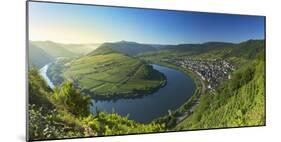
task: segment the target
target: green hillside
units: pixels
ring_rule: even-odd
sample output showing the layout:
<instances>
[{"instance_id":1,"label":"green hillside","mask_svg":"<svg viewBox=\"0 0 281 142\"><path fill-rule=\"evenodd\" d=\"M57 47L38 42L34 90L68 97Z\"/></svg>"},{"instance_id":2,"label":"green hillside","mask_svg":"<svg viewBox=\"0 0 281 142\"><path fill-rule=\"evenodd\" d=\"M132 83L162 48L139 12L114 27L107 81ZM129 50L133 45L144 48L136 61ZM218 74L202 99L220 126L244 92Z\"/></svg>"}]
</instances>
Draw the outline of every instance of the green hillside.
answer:
<instances>
[{"instance_id":1,"label":"green hillside","mask_svg":"<svg viewBox=\"0 0 281 142\"><path fill-rule=\"evenodd\" d=\"M232 43L220 42L205 42L207 43L197 44L184 44L174 45L166 46L164 49L164 51L170 52L174 52L183 53L190 55L196 55L204 53L207 53L216 50L226 49L231 48L235 46L236 45Z\"/></svg>"},{"instance_id":2,"label":"green hillside","mask_svg":"<svg viewBox=\"0 0 281 142\"><path fill-rule=\"evenodd\" d=\"M239 58L251 59L255 59L258 53L259 54L260 52L264 52L264 50L265 46L264 48L265 43L264 40L249 40L247 41L239 43L235 48L234 46L234 48L231 52L230 54L234 56L241 57Z\"/></svg>"},{"instance_id":3,"label":"green hillside","mask_svg":"<svg viewBox=\"0 0 281 142\"><path fill-rule=\"evenodd\" d=\"M188 44L165 47L162 47L153 53L144 54L137 56L118 51L103 45L88 54L74 58L59 58L48 68L48 75L57 87L53 90L49 88L36 69L30 68L28 77L29 79L29 127L30 139L51 139L55 138L93 136L139 133L158 132L172 130L186 130L215 128L265 125L265 104L264 100L265 94L265 59L264 55L265 49L263 40L250 40L237 44L213 42L201 44ZM144 94L150 93L165 85L166 81L165 76L161 73L155 70L143 60L171 67L187 73L194 77L192 72L176 64L176 60L182 59L207 61L213 59L220 59L225 60L235 65L235 70L231 72L231 78L222 80L215 90L211 91L203 87L205 82L201 82L200 78L194 78L197 85L194 95L178 109L173 111L169 110L169 114L153 121L147 124L138 123L127 118L114 113L110 114L103 112L99 112L95 115L91 114L90 107L96 104L91 104L90 97L83 94L91 95L97 98L106 99L118 97L133 97ZM187 111L188 115L184 116Z\"/></svg>"},{"instance_id":4,"label":"green hillside","mask_svg":"<svg viewBox=\"0 0 281 142\"><path fill-rule=\"evenodd\" d=\"M265 104L264 99L265 93L264 78L265 74L264 67L264 56L262 51L258 54L258 59L249 62L233 73L232 79L226 81L218 88L217 92L213 95L208 93L200 98L200 102L193 114L176 126L175 130L190 129L197 129L214 128L229 127L248 126L265 125L265 114L264 110Z\"/></svg>"},{"instance_id":5,"label":"green hillside","mask_svg":"<svg viewBox=\"0 0 281 142\"><path fill-rule=\"evenodd\" d=\"M66 79L71 80L84 92L89 93L96 97L104 98L117 97L133 97L139 95L147 94L152 92L156 90L165 84L165 76L161 73L153 69L151 65L148 65L141 61L135 58L116 52L109 48L101 47L86 56L79 58L68 63L64 63L62 69L59 73ZM54 70L52 67L56 68L59 65L54 65L50 67L50 71ZM55 72L49 76L52 76L56 74Z\"/></svg>"},{"instance_id":6,"label":"green hillside","mask_svg":"<svg viewBox=\"0 0 281 142\"><path fill-rule=\"evenodd\" d=\"M134 42L122 41L118 42L110 43L105 43L100 46L100 47L104 47L109 48L115 51L119 52L132 56L149 52L157 51L157 48L152 45L146 44L142 44Z\"/></svg>"},{"instance_id":7,"label":"green hillside","mask_svg":"<svg viewBox=\"0 0 281 142\"><path fill-rule=\"evenodd\" d=\"M54 90L50 89L45 82L36 69L31 68L28 73L29 96L28 115L29 120L28 127L29 134L28 138L29 140L70 138L79 137L98 136L113 135L135 133L142 133L159 132L165 130L164 125L156 124L158 123L142 124L138 123L127 118L114 113L110 114L103 112L99 112L95 115L90 113L90 107L96 104L91 104L90 97L81 95L80 90L76 89L71 82L65 82L59 87Z\"/></svg>"},{"instance_id":8,"label":"green hillside","mask_svg":"<svg viewBox=\"0 0 281 142\"><path fill-rule=\"evenodd\" d=\"M30 44L28 50L29 65L30 67L35 66L39 68L43 67L44 65L49 63L55 60L54 59L54 58L44 51L43 49L39 48L36 46L32 44Z\"/></svg>"},{"instance_id":9,"label":"green hillside","mask_svg":"<svg viewBox=\"0 0 281 142\"><path fill-rule=\"evenodd\" d=\"M194 104L198 104L193 112L193 114L189 115L178 124L176 122L180 114L183 110L189 111L193 107L186 105L175 111L171 112L171 115L162 118L168 122L170 120L174 120L174 125L167 124L171 130L185 130L211 128L232 127L258 125L264 125L265 121L264 102L265 88L264 84L265 74L264 52L265 52L264 40L249 40L236 44L229 44L221 43L216 48L215 43L198 45L181 45L181 48L173 46L167 47L163 50L138 56L137 57L149 62L172 66L177 66L173 60L195 60L206 61L216 59L227 61L234 65L236 69L232 72L231 79L227 79L220 83L213 94L208 90L200 97L199 102L195 102ZM197 89L201 90L200 86L197 86Z\"/></svg>"},{"instance_id":10,"label":"green hillside","mask_svg":"<svg viewBox=\"0 0 281 142\"><path fill-rule=\"evenodd\" d=\"M231 43L217 42L209 42L201 44L189 44L171 45L167 46L160 50L154 51L156 52L151 52L137 56L137 57L141 58L145 60L149 60L160 61L161 59L170 58L187 58L185 57L191 58L195 60L200 60L221 59L226 60L230 61L230 62L240 66L241 64L246 63L250 59L255 59L257 54L261 52L264 52L264 40L248 40L243 42L235 44Z\"/></svg>"}]
</instances>

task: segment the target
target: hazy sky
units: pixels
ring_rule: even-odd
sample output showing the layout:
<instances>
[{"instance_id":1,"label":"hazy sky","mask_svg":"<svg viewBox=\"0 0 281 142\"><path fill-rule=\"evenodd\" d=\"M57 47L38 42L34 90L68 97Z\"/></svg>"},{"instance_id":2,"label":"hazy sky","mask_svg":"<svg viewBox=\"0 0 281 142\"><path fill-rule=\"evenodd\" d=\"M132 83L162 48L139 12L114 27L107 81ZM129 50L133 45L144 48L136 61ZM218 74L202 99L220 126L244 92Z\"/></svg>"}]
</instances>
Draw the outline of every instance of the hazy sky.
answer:
<instances>
[{"instance_id":1,"label":"hazy sky","mask_svg":"<svg viewBox=\"0 0 281 142\"><path fill-rule=\"evenodd\" d=\"M94 43L113 42L122 40L133 41L143 43L171 44L188 43L199 43L211 41L240 42L250 39L264 39L264 18L256 16L243 16L219 14L196 13L190 12L184 12L157 10L151 10L123 8L76 5L47 3L30 2L29 9L29 37L31 41L40 40L48 40L65 43Z\"/></svg>"}]
</instances>

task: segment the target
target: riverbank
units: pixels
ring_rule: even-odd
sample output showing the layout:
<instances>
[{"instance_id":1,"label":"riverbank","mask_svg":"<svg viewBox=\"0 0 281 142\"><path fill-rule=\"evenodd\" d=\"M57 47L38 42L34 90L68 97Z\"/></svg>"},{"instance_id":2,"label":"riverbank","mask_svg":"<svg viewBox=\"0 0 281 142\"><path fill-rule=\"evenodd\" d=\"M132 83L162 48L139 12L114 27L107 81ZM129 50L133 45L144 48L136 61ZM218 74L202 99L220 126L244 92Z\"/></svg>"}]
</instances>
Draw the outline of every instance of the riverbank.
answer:
<instances>
[{"instance_id":1,"label":"riverbank","mask_svg":"<svg viewBox=\"0 0 281 142\"><path fill-rule=\"evenodd\" d=\"M156 119L152 122L162 123L165 123L168 129L172 129L178 124L189 116L194 110L199 103L200 101L200 97L205 93L206 89L205 82L195 73L187 69L184 69L173 64L163 62L159 61L150 61L146 60L146 62L150 63L157 64L171 68L172 68L181 72L182 72L188 76L190 76L194 82L196 86L196 88L192 96L183 104L177 109L173 111L169 110L169 114Z\"/></svg>"},{"instance_id":2,"label":"riverbank","mask_svg":"<svg viewBox=\"0 0 281 142\"><path fill-rule=\"evenodd\" d=\"M167 83L167 79L165 75L162 72L161 74L163 78L164 78L159 85L154 87L148 88L145 89L147 90L138 90L136 89L130 92L116 93L112 95L102 95L96 94L86 89L84 89L80 88L82 93L85 94L90 95L93 99L100 100L112 100L125 99L129 99L142 98L142 97L150 95L156 92L160 89L164 87Z\"/></svg>"},{"instance_id":3,"label":"riverbank","mask_svg":"<svg viewBox=\"0 0 281 142\"><path fill-rule=\"evenodd\" d=\"M101 101L99 100L93 101L94 106L93 111L97 109L100 111L105 111L110 113L113 112L117 113L123 116L127 116L129 113L129 119L139 122L147 124L160 117L166 115L168 110L174 110L178 108L188 100L193 94L195 90L195 84L192 79L192 78L188 76L181 72L174 69L158 65L154 65L155 69L159 70L159 71L164 73L167 77L167 82L166 86L160 89L155 93L141 98L129 99L108 100Z\"/></svg>"},{"instance_id":4,"label":"riverbank","mask_svg":"<svg viewBox=\"0 0 281 142\"><path fill-rule=\"evenodd\" d=\"M55 85L60 85L63 81L67 80L71 80L74 84L76 88L80 88L81 92L90 96L96 99L100 99L107 100L111 99L130 98L143 97L143 96L152 94L160 89L166 85L166 76L162 73L156 70L150 65L144 63L136 59L122 59L126 57L120 57L119 61L104 61L104 58L102 63L91 63L91 65L85 64L90 61L85 59L85 61L76 65L71 66L69 65L65 65L69 62L57 62L53 64L49 67L48 75ZM99 59L95 62L101 62ZM126 62L122 60L130 60Z\"/></svg>"},{"instance_id":5,"label":"riverbank","mask_svg":"<svg viewBox=\"0 0 281 142\"><path fill-rule=\"evenodd\" d=\"M177 69L158 65L153 65L154 68L164 74L166 79L164 86L159 88L154 93L150 95L143 94L142 96L137 96L133 98L125 98L123 97L107 99L97 98L93 98L93 102L95 106L92 111L95 111L97 107L99 111L105 111L110 113L113 111L124 116L130 115L129 119L136 120L142 123L150 123L155 119L167 114L168 109L174 110L181 107L185 102L185 101L190 99L194 93L196 88L196 84L193 80L192 77Z\"/></svg>"}]
</instances>

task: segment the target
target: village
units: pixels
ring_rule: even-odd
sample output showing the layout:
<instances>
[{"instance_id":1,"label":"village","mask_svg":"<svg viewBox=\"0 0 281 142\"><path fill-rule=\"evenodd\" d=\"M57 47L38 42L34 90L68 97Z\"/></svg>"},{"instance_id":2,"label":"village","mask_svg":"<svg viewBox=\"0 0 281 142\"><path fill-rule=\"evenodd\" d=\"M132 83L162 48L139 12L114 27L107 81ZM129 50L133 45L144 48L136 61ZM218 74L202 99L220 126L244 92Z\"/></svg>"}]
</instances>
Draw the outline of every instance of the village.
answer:
<instances>
[{"instance_id":1,"label":"village","mask_svg":"<svg viewBox=\"0 0 281 142\"><path fill-rule=\"evenodd\" d=\"M235 69L234 65L231 64L225 60L214 59L212 60L196 60L189 58L180 58L174 59L166 58L162 60L162 61L175 64L191 71L197 74L200 78L206 82L207 82L207 88L211 90L212 91L214 91L217 86L218 86L220 82L226 79L230 79L231 77L230 73L235 70Z\"/></svg>"}]
</instances>

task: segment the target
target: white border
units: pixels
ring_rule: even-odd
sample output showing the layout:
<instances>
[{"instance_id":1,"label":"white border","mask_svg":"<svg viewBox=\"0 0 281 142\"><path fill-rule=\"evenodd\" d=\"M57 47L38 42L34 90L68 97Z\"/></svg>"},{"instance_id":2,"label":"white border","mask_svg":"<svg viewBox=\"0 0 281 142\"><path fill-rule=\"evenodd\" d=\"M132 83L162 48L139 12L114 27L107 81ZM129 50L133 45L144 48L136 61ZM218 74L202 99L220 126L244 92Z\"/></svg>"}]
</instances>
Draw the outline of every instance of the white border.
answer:
<instances>
[{"instance_id":1,"label":"white border","mask_svg":"<svg viewBox=\"0 0 281 142\"><path fill-rule=\"evenodd\" d=\"M280 76L281 72L280 68L281 46L280 15L281 11L280 5L277 0L227 0L223 1L211 0L94 0L60 0L60 2L70 2L87 3L107 5L124 6L150 8L155 8L181 10L201 11L206 12L216 12L242 14L265 15L267 20L267 35L266 39L267 45L267 61L266 87L267 101L267 126L254 128L242 128L214 130L193 131L174 133L151 134L141 135L106 137L66 140L64 141L80 141L85 142L89 141L104 142L110 141L115 142L129 142L133 141L140 142L160 141L165 142L169 142L173 141L180 142L193 141L212 142L229 141L227 142L248 141L262 142L267 141L279 141L281 121L280 112L281 105ZM0 78L1 94L0 105L1 110L0 125L0 141L8 141L17 142L25 140L25 51L25 0L8 0L6 1L1 1L0 14L1 19L0 23L1 45L0 59L1 67Z\"/></svg>"}]
</instances>

